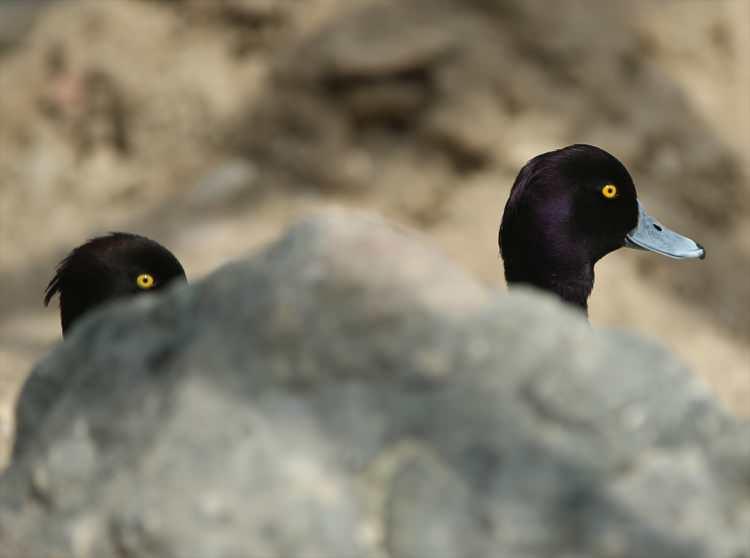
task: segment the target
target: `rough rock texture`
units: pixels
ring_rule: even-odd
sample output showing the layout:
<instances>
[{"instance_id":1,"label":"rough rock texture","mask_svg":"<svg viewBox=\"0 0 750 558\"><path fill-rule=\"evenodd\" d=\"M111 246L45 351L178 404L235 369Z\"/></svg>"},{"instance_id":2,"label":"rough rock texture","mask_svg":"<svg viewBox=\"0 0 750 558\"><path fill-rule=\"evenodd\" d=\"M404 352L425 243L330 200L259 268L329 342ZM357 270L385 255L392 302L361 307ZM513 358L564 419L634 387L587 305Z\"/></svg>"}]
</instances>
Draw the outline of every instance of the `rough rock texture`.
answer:
<instances>
[{"instance_id":1,"label":"rough rock texture","mask_svg":"<svg viewBox=\"0 0 750 558\"><path fill-rule=\"evenodd\" d=\"M625 334L592 330L580 315L541 295L519 292L504 296L482 288L410 232L394 228L373 217L336 211L302 222L260 255L217 271L203 282L95 313L35 369L20 399L20 432L15 460L0 482L0 556L31 558L53 556L98 557L409 557L736 557L748 554L748 432L723 413L707 390L660 348Z\"/></svg>"},{"instance_id":2,"label":"rough rock texture","mask_svg":"<svg viewBox=\"0 0 750 558\"><path fill-rule=\"evenodd\" d=\"M193 280L271 238L299 216L333 200L385 212L394 219L420 227L475 276L488 284L504 285L495 242L500 213L519 167L534 154L574 142L596 143L618 155L633 172L643 203L664 223L704 243L710 257L697 265L622 251L600 263L590 309L592 325L610 324L655 336L712 385L735 412L750 415L750 316L742 302L750 299L750 186L738 169L750 155L750 91L750 2L595 0L69 0L45 3L29 32L11 40L2 31L18 36L19 20L40 0L0 0L0 55L0 361L0 467L14 431L11 418L17 390L33 365L60 339L56 309L43 307L40 297L58 260L84 239L111 230L130 230L155 238L175 252Z\"/></svg>"}]
</instances>

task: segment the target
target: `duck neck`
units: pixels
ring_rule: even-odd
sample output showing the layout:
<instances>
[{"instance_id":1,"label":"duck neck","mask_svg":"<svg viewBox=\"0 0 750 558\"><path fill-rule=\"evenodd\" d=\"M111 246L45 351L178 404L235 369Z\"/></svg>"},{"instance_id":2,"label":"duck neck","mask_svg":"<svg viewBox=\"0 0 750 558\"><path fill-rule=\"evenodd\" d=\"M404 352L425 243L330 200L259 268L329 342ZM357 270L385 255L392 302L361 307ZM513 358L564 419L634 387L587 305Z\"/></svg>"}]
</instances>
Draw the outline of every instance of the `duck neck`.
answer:
<instances>
[{"instance_id":1,"label":"duck neck","mask_svg":"<svg viewBox=\"0 0 750 558\"><path fill-rule=\"evenodd\" d=\"M548 266L536 266L520 271L513 269L506 262L505 271L506 280L510 287L515 284L528 284L546 291L554 293L566 302L580 308L587 316L588 310L587 302L593 288L594 280L594 272L593 265L585 264L572 268L566 265L564 269L550 272ZM534 269L546 270L535 273Z\"/></svg>"},{"instance_id":2,"label":"duck neck","mask_svg":"<svg viewBox=\"0 0 750 558\"><path fill-rule=\"evenodd\" d=\"M560 278L553 278L548 281L549 285L546 289L556 294L566 302L578 307L588 316L588 307L587 302L593 288L594 277L593 266L583 273L574 277Z\"/></svg>"}]
</instances>

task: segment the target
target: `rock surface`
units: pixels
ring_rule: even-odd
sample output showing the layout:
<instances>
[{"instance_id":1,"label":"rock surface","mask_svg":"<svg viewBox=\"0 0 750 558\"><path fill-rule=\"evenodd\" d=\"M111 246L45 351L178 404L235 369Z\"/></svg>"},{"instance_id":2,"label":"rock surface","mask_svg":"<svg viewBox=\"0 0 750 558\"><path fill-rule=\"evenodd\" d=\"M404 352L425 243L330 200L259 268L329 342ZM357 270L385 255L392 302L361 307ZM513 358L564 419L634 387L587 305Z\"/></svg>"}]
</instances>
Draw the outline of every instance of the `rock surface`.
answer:
<instances>
[{"instance_id":1,"label":"rock surface","mask_svg":"<svg viewBox=\"0 0 750 558\"><path fill-rule=\"evenodd\" d=\"M14 426L11 421L17 391L30 369L61 338L57 311L40 303L55 264L84 239L113 230L134 231L158 240L177 254L193 280L274 237L291 222L332 201L373 209L424 231L474 276L487 284L504 285L496 241L499 216L519 167L537 153L575 142L595 143L618 155L634 175L642 201L665 224L702 242L710 258L696 265L633 253L606 257L597 267L597 287L589 305L592 325L631 329L657 338L718 392L734 412L750 416L750 316L742 302L750 299L750 182L738 170L750 155L750 77L750 2L683 2L492 0L207 0L90 1L0 0L0 55L0 358L0 468L5 464ZM32 27L20 25L18 17L43 4ZM14 36L28 28L19 39L3 38L3 26Z\"/></svg>"},{"instance_id":2,"label":"rock surface","mask_svg":"<svg viewBox=\"0 0 750 558\"><path fill-rule=\"evenodd\" d=\"M371 217L338 210L305 220L257 257L226 266L201 282L92 314L34 370L20 400L17 456L0 482L0 556L34 558L52 556L98 557L409 557L736 557L748 554L748 432L722 411L704 387L659 347L620 333L592 330L580 315L537 293L498 294L479 286L414 234Z\"/></svg>"}]
</instances>

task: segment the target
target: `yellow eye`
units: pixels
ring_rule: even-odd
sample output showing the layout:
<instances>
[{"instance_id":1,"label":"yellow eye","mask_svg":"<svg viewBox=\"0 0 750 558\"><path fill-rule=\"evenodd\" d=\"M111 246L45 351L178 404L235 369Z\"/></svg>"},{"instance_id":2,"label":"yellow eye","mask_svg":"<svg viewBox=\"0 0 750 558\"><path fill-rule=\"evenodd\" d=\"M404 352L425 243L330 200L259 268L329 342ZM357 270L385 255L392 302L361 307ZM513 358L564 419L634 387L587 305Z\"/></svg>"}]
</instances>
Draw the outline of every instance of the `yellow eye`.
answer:
<instances>
[{"instance_id":1,"label":"yellow eye","mask_svg":"<svg viewBox=\"0 0 750 558\"><path fill-rule=\"evenodd\" d=\"M149 274L145 273L140 275L136 278L136 283L138 287L145 290L153 288L155 284L155 280L153 276Z\"/></svg>"},{"instance_id":2,"label":"yellow eye","mask_svg":"<svg viewBox=\"0 0 750 558\"><path fill-rule=\"evenodd\" d=\"M611 199L616 197L617 195L617 187L611 184L606 184L601 190L602 195L606 198Z\"/></svg>"}]
</instances>

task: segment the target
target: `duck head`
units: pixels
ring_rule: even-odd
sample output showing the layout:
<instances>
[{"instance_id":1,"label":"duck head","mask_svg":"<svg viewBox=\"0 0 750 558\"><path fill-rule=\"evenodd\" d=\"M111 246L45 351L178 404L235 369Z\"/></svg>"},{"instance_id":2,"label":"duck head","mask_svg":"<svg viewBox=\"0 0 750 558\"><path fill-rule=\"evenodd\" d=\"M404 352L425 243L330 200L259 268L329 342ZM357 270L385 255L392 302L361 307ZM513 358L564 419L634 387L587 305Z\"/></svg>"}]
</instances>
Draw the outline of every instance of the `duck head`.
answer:
<instances>
[{"instance_id":1,"label":"duck head","mask_svg":"<svg viewBox=\"0 0 750 558\"><path fill-rule=\"evenodd\" d=\"M499 242L507 284L526 283L556 293L563 299L585 310L594 282L594 264L605 255L622 247L638 248L678 259L704 258L704 248L692 240L668 229L648 215L638 200L633 180L622 163L606 151L590 145L577 144L539 155L528 162L518 174L505 207L499 233Z\"/></svg>"},{"instance_id":2,"label":"duck head","mask_svg":"<svg viewBox=\"0 0 750 558\"><path fill-rule=\"evenodd\" d=\"M78 318L93 308L114 299L160 290L175 280L186 281L186 276L181 264L171 252L153 240L133 234L116 232L105 236L95 238L74 249L59 265L54 276L46 288L44 302L46 307L55 294L59 293L62 330L64 335Z\"/></svg>"}]
</instances>

